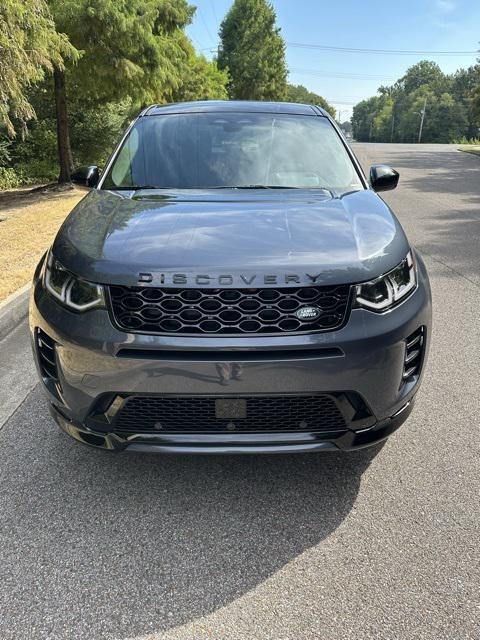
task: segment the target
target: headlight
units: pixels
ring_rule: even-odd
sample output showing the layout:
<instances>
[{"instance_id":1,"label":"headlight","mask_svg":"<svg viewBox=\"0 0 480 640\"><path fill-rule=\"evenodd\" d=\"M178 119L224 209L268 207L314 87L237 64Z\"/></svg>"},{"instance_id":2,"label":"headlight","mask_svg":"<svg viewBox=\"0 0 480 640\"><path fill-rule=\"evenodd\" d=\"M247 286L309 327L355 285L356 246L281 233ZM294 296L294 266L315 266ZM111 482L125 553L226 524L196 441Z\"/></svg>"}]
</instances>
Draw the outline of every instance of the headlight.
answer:
<instances>
[{"instance_id":1,"label":"headlight","mask_svg":"<svg viewBox=\"0 0 480 640\"><path fill-rule=\"evenodd\" d=\"M79 278L64 268L53 256L49 251L44 273L44 284L47 290L58 300L66 306L76 311L85 311L97 307L104 307L105 305L103 289L100 285L94 284Z\"/></svg>"},{"instance_id":2,"label":"headlight","mask_svg":"<svg viewBox=\"0 0 480 640\"><path fill-rule=\"evenodd\" d=\"M416 270L412 254L410 251L406 257L398 266L388 273L375 280L361 284L356 286L356 306L364 307L370 310L379 311L383 311L395 305L411 293L415 288L417 283L416 276Z\"/></svg>"}]
</instances>

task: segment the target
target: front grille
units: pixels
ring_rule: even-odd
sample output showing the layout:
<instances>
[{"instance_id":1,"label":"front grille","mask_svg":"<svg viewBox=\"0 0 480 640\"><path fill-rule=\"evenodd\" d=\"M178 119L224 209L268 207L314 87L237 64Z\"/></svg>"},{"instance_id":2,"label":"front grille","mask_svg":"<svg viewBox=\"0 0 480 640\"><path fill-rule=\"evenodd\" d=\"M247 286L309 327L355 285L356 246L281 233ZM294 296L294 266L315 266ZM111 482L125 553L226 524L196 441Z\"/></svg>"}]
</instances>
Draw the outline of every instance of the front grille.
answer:
<instances>
[{"instance_id":1,"label":"front grille","mask_svg":"<svg viewBox=\"0 0 480 640\"><path fill-rule=\"evenodd\" d=\"M306 396L273 396L233 398L242 403L242 411L236 414L242 417L229 417L229 404L219 406L218 402L233 400L230 396L200 397L149 397L135 396L128 398L118 413L114 422L114 431L120 433L135 433L148 432L162 433L171 432L195 433L242 432L309 432L346 430L346 422L333 397L325 394ZM235 411L230 415L235 416Z\"/></svg>"},{"instance_id":2,"label":"front grille","mask_svg":"<svg viewBox=\"0 0 480 640\"><path fill-rule=\"evenodd\" d=\"M405 358L403 376L403 381L407 381L414 376L418 376L420 373L422 363L425 337L424 327L421 327L413 333L406 339Z\"/></svg>"},{"instance_id":3,"label":"front grille","mask_svg":"<svg viewBox=\"0 0 480 640\"><path fill-rule=\"evenodd\" d=\"M54 380L58 380L58 375L55 350L55 342L45 332L38 328L36 330L36 343L40 369L43 377L47 379Z\"/></svg>"},{"instance_id":4,"label":"front grille","mask_svg":"<svg viewBox=\"0 0 480 640\"><path fill-rule=\"evenodd\" d=\"M115 323L124 330L142 333L238 335L263 333L276 334L323 331L336 329L346 321L349 304L350 285L343 286L248 289L178 289L166 288L110 286L111 310ZM303 307L316 307L317 317L300 319L295 314Z\"/></svg>"}]
</instances>

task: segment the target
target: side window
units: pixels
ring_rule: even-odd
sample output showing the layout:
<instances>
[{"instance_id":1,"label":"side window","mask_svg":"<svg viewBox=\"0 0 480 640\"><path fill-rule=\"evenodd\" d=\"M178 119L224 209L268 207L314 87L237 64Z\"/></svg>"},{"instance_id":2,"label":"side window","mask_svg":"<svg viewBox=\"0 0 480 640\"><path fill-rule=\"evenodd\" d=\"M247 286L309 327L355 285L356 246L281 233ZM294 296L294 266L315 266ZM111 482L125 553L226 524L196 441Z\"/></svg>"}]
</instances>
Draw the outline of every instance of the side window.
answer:
<instances>
[{"instance_id":1,"label":"side window","mask_svg":"<svg viewBox=\"0 0 480 640\"><path fill-rule=\"evenodd\" d=\"M132 168L134 164L134 160L139 148L139 136L138 129L134 128L130 133L115 162L111 175L112 180L115 186L129 186L135 184L132 174Z\"/></svg>"}]
</instances>

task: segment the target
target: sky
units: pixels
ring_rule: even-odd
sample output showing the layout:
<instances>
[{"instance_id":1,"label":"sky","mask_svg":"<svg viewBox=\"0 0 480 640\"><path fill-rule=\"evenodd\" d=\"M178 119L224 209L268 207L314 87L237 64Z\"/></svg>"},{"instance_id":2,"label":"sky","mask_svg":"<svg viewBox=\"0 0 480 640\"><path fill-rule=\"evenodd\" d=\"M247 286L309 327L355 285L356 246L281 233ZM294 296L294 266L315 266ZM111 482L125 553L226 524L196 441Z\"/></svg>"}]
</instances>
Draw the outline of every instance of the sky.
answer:
<instances>
[{"instance_id":1,"label":"sky","mask_svg":"<svg viewBox=\"0 0 480 640\"><path fill-rule=\"evenodd\" d=\"M476 52L480 47L480 0L402 0L395 2L378 0L272 0L277 16L277 23L287 44L286 55L290 83L303 85L327 99L336 109L341 121L349 119L354 104L375 94L380 85L390 84L402 76L408 67L423 59L435 60L446 74L474 64L478 56L474 53L458 55L419 54L411 55L332 51L327 49L302 47L297 45L316 45L322 47L438 52ZM190 0L197 8L193 23L187 30L196 48L209 58L213 55L218 45L219 24L234 0Z\"/></svg>"}]
</instances>

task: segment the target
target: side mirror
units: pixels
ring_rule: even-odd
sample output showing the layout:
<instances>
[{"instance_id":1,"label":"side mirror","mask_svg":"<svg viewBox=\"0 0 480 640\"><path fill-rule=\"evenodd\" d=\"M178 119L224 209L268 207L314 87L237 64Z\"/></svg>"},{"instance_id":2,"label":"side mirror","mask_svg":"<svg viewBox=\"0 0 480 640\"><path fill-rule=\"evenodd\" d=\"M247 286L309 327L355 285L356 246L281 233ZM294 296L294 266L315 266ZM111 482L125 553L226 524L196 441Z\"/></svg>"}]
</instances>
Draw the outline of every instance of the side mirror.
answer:
<instances>
[{"instance_id":1,"label":"side mirror","mask_svg":"<svg viewBox=\"0 0 480 640\"><path fill-rule=\"evenodd\" d=\"M95 187L99 180L100 176L100 172L98 166L94 165L90 165L88 166L83 166L76 169L71 175L71 179L73 183L89 187Z\"/></svg>"},{"instance_id":2,"label":"side mirror","mask_svg":"<svg viewBox=\"0 0 480 640\"><path fill-rule=\"evenodd\" d=\"M379 164L371 165L370 174L370 183L373 190L377 192L391 190L396 188L399 180L399 173L395 170L387 165Z\"/></svg>"}]
</instances>

